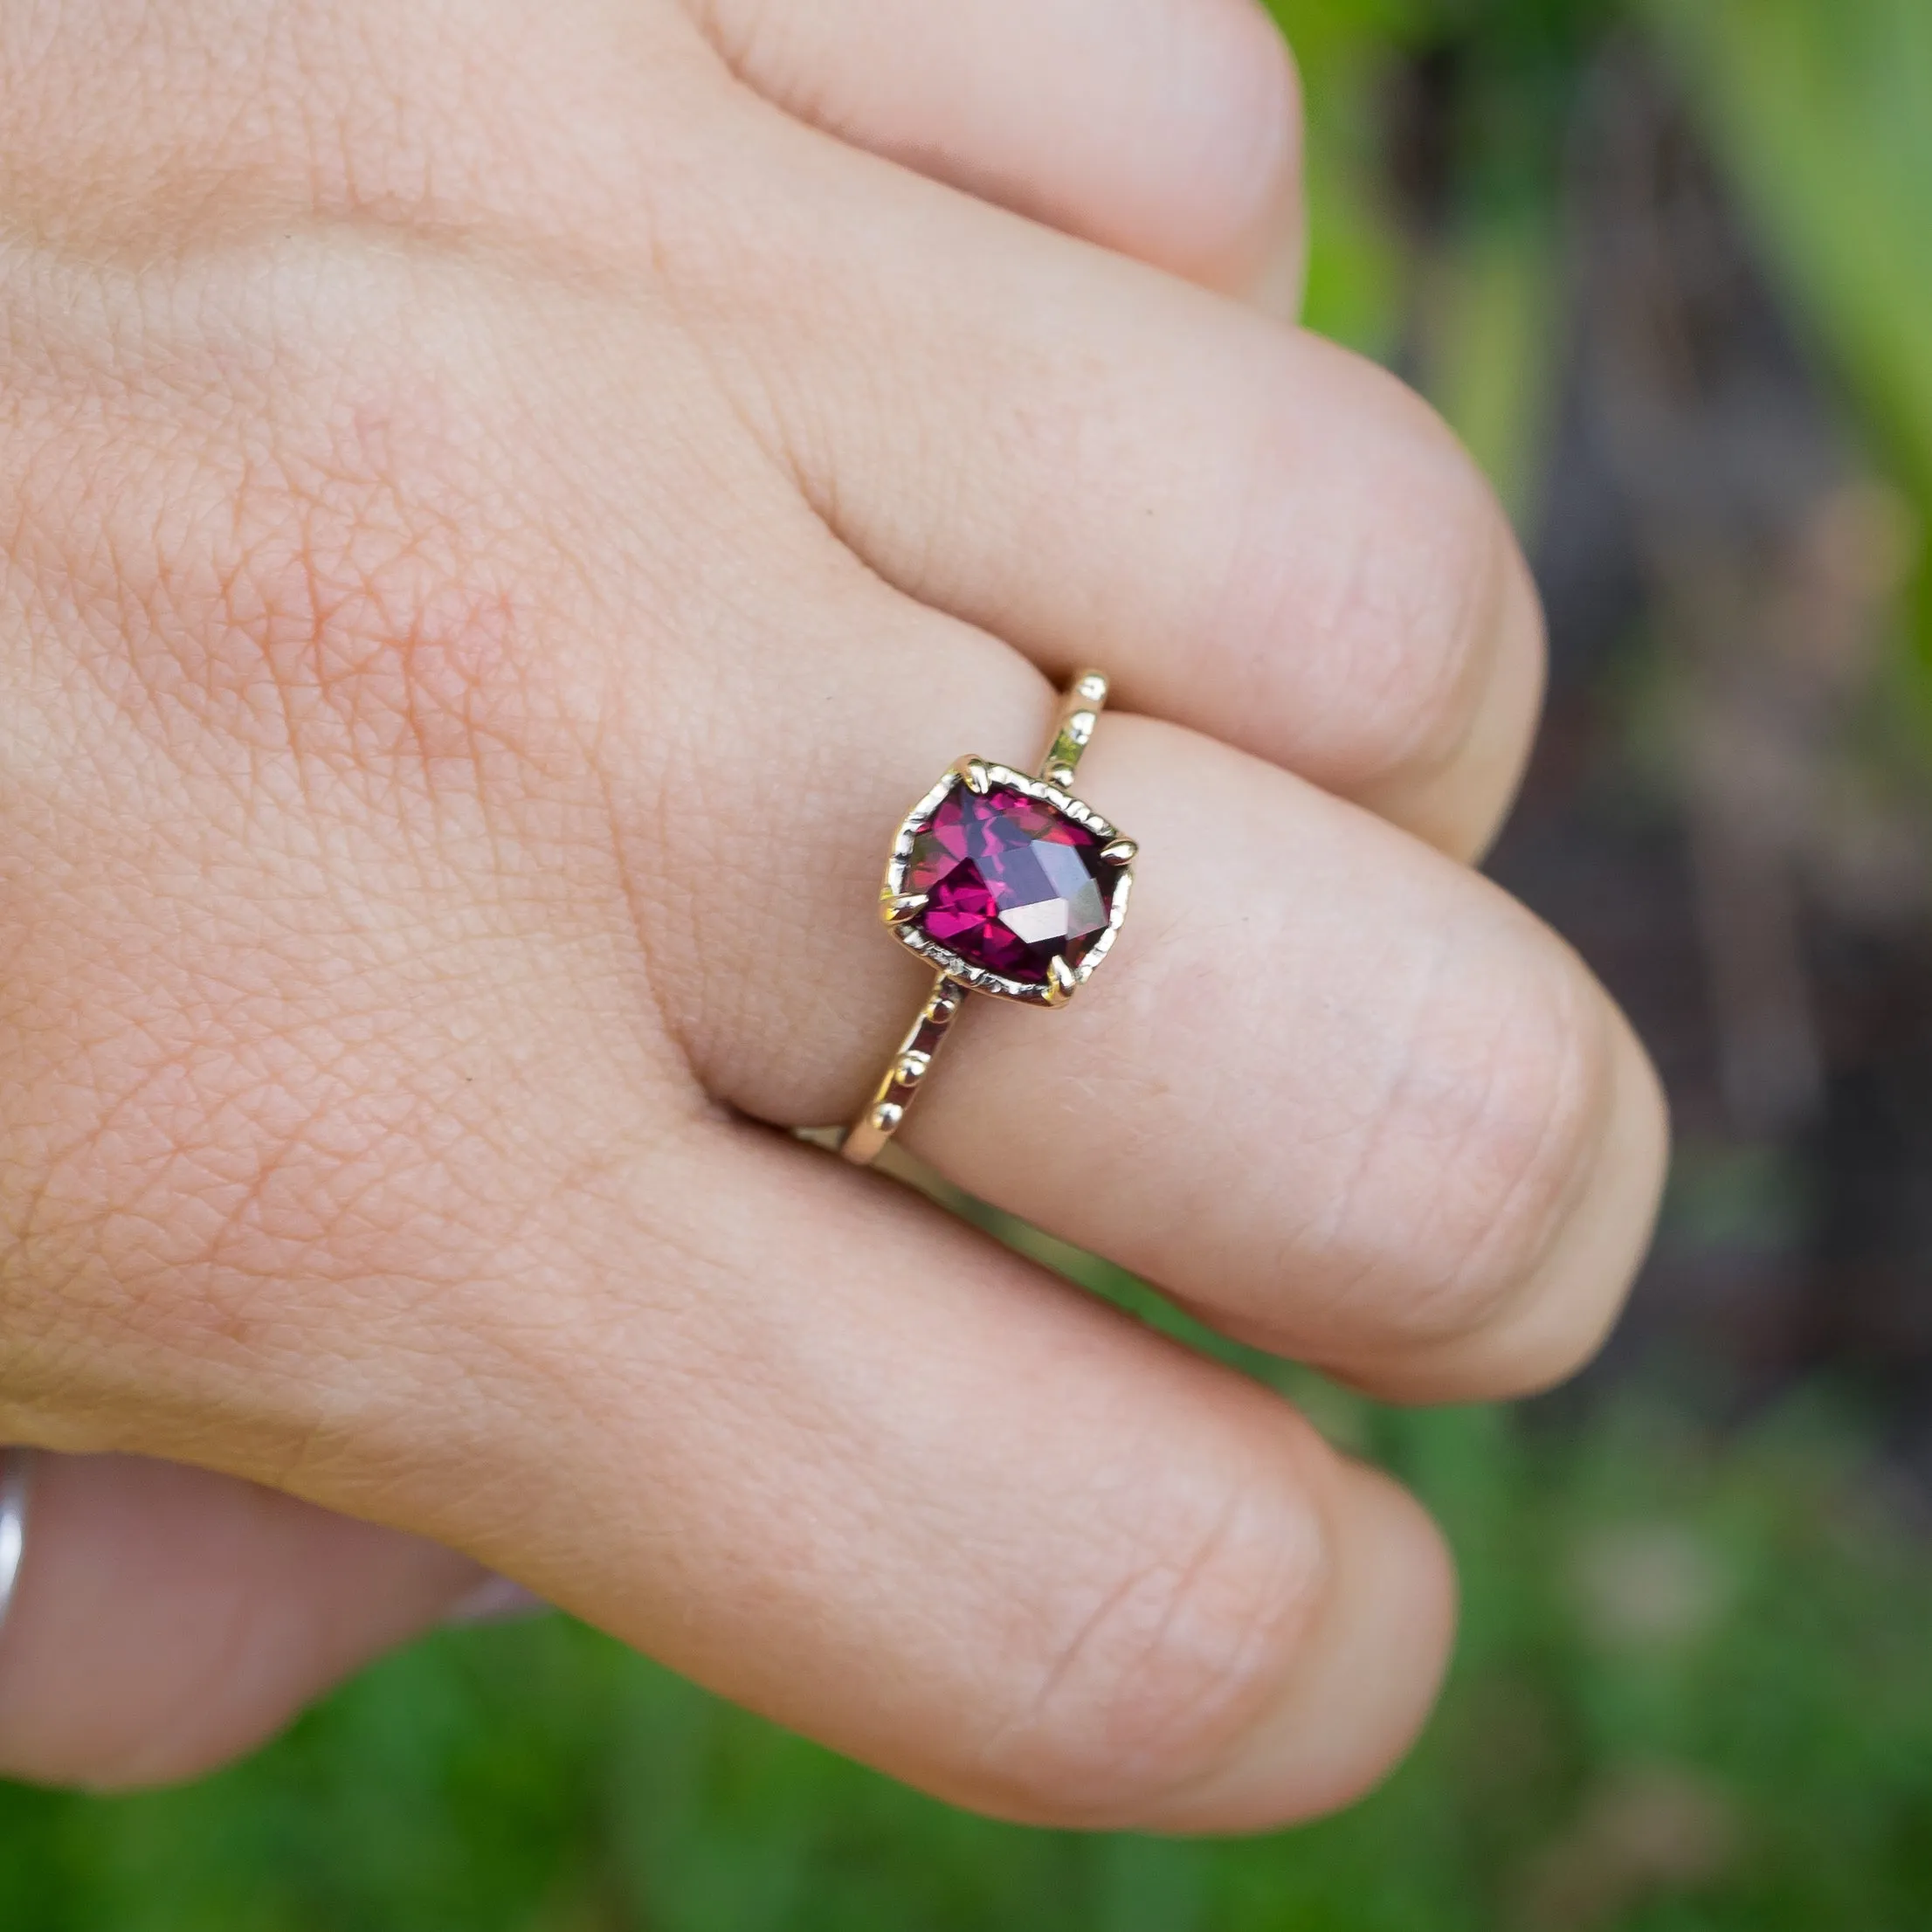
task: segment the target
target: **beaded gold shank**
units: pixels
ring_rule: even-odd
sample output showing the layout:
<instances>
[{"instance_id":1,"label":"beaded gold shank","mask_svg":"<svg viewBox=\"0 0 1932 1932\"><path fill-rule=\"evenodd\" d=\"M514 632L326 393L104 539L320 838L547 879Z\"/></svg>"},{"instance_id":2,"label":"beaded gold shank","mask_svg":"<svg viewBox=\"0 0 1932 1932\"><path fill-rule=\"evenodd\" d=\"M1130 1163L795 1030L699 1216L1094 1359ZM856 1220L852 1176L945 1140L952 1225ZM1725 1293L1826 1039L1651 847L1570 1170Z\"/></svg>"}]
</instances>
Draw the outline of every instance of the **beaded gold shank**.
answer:
<instances>
[{"instance_id":1,"label":"beaded gold shank","mask_svg":"<svg viewBox=\"0 0 1932 1932\"><path fill-rule=\"evenodd\" d=\"M881 916L894 937L936 969L935 986L864 1108L843 1136L839 1151L854 1164L871 1164L896 1132L930 1073L934 1059L971 993L1048 1007L1063 1007L1109 952L1126 914L1137 845L1072 793L1077 769L1107 697L1107 680L1098 671L1081 671L1063 695L1046 751L1033 776L970 754L958 761L907 816L894 838L880 894ZM970 959L926 929L932 900L910 876L919 845L951 798L963 789L969 794L1034 801L1056 823L1075 828L1066 839L1092 852L1104 873L1093 875L1106 910L1105 923L1075 951L1073 939L1046 956L1043 978L1020 976Z\"/></svg>"}]
</instances>

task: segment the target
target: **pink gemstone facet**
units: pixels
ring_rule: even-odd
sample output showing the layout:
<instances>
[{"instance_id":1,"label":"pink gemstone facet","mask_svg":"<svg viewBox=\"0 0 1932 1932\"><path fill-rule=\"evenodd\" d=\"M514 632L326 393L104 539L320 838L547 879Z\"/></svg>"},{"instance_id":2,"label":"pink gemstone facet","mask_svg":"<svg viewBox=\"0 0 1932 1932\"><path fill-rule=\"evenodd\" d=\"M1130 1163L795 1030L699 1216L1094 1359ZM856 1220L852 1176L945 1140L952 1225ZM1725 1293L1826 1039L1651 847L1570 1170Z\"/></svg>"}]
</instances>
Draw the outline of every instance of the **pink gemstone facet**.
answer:
<instances>
[{"instance_id":1,"label":"pink gemstone facet","mask_svg":"<svg viewBox=\"0 0 1932 1932\"><path fill-rule=\"evenodd\" d=\"M919 921L928 936L969 963L1023 983L1045 983L1056 955L1076 967L1107 928L1118 874L1100 855L1100 841L1090 829L1046 803L1011 787L996 785L977 795L962 783L948 794L916 838L907 866L903 890L929 895Z\"/></svg>"}]
</instances>

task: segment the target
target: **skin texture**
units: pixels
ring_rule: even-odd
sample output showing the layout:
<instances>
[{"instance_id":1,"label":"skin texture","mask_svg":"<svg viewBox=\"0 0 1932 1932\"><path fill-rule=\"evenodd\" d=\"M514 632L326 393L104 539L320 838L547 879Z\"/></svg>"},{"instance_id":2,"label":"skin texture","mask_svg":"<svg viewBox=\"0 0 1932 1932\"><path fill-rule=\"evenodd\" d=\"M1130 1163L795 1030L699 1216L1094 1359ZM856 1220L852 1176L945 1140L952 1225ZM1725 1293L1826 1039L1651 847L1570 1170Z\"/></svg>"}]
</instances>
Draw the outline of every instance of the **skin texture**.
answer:
<instances>
[{"instance_id":1,"label":"skin texture","mask_svg":"<svg viewBox=\"0 0 1932 1932\"><path fill-rule=\"evenodd\" d=\"M1480 479L1425 410L1383 376L1280 323L1300 255L1294 83L1262 17L1235 0L598 3L29 1L0 12L0 1437L46 1449L17 1614L0 1641L0 1770L104 1785L185 1777L248 1748L341 1673L503 1573L741 1701L964 1804L1043 1822L1223 1831L1262 1827L1345 1803L1392 1763L1427 1711L1453 1621L1448 1561L1422 1512L1264 1391L1095 1305L877 1176L846 1170L775 1130L849 1116L920 997L922 976L878 930L872 894L892 826L958 753L1030 761L1069 667L1101 661L1117 687L1080 790L1143 845L1119 959L1062 1015L976 1006L905 1139L956 1183L1135 1268L1223 1328L1404 1399L1514 1394L1569 1373L1610 1322L1647 1233L1664 1148L1656 1085L1623 1022L1565 947L1466 867L1507 808L1538 701L1541 626L1521 556Z\"/></svg>"}]
</instances>

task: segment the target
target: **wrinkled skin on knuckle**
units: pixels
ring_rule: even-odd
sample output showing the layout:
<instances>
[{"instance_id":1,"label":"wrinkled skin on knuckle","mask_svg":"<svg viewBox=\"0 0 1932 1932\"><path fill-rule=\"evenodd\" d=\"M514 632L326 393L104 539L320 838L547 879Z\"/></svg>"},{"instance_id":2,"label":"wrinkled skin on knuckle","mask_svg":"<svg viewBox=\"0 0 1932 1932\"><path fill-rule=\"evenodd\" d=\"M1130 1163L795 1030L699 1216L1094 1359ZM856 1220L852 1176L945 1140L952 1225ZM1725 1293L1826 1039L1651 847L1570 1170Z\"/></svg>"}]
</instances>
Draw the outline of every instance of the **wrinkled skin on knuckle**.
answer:
<instances>
[{"instance_id":1,"label":"wrinkled skin on knuckle","mask_svg":"<svg viewBox=\"0 0 1932 1932\"><path fill-rule=\"evenodd\" d=\"M1609 1019L1602 996L1565 949L1527 930L1511 945L1481 948L1480 958L1452 947L1442 954L1392 1061L1393 1078L1383 1094L1335 1222L1336 1251L1388 1252L1390 1226L1413 1229L1404 1251L1427 1259L1395 1302L1400 1330L1414 1344L1466 1340L1508 1321L1590 1178L1609 1096Z\"/></svg>"},{"instance_id":2,"label":"wrinkled skin on knuckle","mask_svg":"<svg viewBox=\"0 0 1932 1932\"><path fill-rule=\"evenodd\" d=\"M1212 1774L1281 1695L1302 1638L1317 1617L1328 1583L1328 1562L1314 1505L1304 1497L1226 1472L1225 1488L1178 1494L1157 1474L1142 1489L1110 1497L1099 1512L1108 1535L1064 1570L1062 1584L1017 1650L1034 1660L1021 1680L1023 1700L977 1755L981 1771L1002 1807L1022 1818L1072 1824L1123 1826L1156 1818L1164 1800Z\"/></svg>"},{"instance_id":3,"label":"wrinkled skin on knuckle","mask_svg":"<svg viewBox=\"0 0 1932 1932\"><path fill-rule=\"evenodd\" d=\"M1211 614L1215 635L1251 641L1246 674L1265 715L1296 720L1291 764L1307 776L1352 796L1439 769L1453 757L1468 732L1490 671L1498 614L1508 584L1509 527L1487 485L1434 413L1389 378L1374 411L1358 406L1364 371L1351 360L1335 384L1352 412L1328 432L1347 444L1347 461L1310 465L1301 411L1330 406L1302 388L1285 417L1261 424L1252 438L1232 559ZM1311 690L1304 666L1312 660L1325 666L1321 683Z\"/></svg>"}]
</instances>

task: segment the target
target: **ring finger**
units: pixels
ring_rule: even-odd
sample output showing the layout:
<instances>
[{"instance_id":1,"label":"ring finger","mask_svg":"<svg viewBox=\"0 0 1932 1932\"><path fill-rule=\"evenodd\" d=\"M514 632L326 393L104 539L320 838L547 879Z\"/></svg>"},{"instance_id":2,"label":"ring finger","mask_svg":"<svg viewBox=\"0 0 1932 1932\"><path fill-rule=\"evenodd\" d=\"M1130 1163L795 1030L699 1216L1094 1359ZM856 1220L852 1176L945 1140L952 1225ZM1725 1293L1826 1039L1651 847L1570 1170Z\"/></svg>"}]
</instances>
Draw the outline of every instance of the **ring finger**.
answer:
<instances>
[{"instance_id":1,"label":"ring finger","mask_svg":"<svg viewBox=\"0 0 1932 1932\"><path fill-rule=\"evenodd\" d=\"M1080 793L1141 843L1132 916L1101 976L1062 1014L978 1001L907 1128L908 1143L964 1189L1150 1279L1230 1330L1399 1396L1439 1397L1516 1391L1568 1373L1600 1338L1642 1248L1659 1183L1664 1129L1653 1080L1624 1021L1571 952L1498 889L1377 818L1264 762L1159 720L1109 716L1080 772ZM697 943L702 960L750 963L743 972L673 975L702 993L681 1014L687 1047L711 1091L755 1115L790 1123L851 1118L921 997L922 968L879 932L872 893L894 825L952 759L966 752L1030 766L1052 714L1052 693L1030 666L984 635L900 599L848 566L829 635L816 638L797 606L783 614L800 687L759 708L726 689L718 728L741 720L737 835L703 896ZM762 743L743 741L754 716L814 722Z\"/></svg>"}]
</instances>

